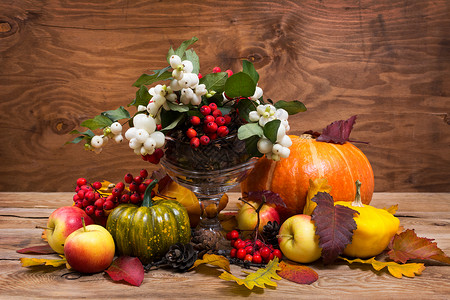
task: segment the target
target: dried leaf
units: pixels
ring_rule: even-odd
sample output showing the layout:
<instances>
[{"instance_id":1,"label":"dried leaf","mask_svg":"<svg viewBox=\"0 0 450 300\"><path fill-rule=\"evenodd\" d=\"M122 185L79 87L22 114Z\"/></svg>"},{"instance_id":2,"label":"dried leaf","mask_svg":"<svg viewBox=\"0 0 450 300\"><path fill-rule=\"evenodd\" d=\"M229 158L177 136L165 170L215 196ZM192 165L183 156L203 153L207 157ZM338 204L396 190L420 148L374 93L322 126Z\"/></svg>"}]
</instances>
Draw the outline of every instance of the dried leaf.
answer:
<instances>
[{"instance_id":1,"label":"dried leaf","mask_svg":"<svg viewBox=\"0 0 450 300\"><path fill-rule=\"evenodd\" d=\"M49 244L45 244L45 245L34 246L21 249L16 251L17 252L23 254L51 254L56 253L50 246Z\"/></svg>"},{"instance_id":2,"label":"dried leaf","mask_svg":"<svg viewBox=\"0 0 450 300\"><path fill-rule=\"evenodd\" d=\"M232 272L230 270L230 264L229 260L225 257L220 255L210 254L204 254L203 259L199 259L195 261L193 266L190 269L195 268L200 265L203 264L208 264L219 267L220 268L228 272Z\"/></svg>"},{"instance_id":3,"label":"dried leaf","mask_svg":"<svg viewBox=\"0 0 450 300\"><path fill-rule=\"evenodd\" d=\"M110 267L106 271L113 281L118 281L123 280L135 286L140 286L143 281L144 277L144 268L140 260L136 257L122 256L114 260Z\"/></svg>"},{"instance_id":4,"label":"dried leaf","mask_svg":"<svg viewBox=\"0 0 450 300\"><path fill-rule=\"evenodd\" d=\"M393 215L397 212L398 208L398 204L394 205L393 205L388 208L382 208L387 211Z\"/></svg>"},{"instance_id":5,"label":"dried leaf","mask_svg":"<svg viewBox=\"0 0 450 300\"><path fill-rule=\"evenodd\" d=\"M63 265L66 265L67 262L64 256L61 255L62 259L48 259L28 258L20 258L21 263L23 268L24 267L28 267L39 266L45 265L46 266L59 267Z\"/></svg>"},{"instance_id":6,"label":"dried leaf","mask_svg":"<svg viewBox=\"0 0 450 300\"><path fill-rule=\"evenodd\" d=\"M301 284L309 284L313 283L318 280L318 274L314 270L309 267L301 265L286 264L284 261L281 261L279 265L281 269L278 273L282 278Z\"/></svg>"},{"instance_id":7,"label":"dried leaf","mask_svg":"<svg viewBox=\"0 0 450 300\"><path fill-rule=\"evenodd\" d=\"M399 264L395 262L385 262L377 261L373 258L365 260L357 259L350 260L342 257L339 257L350 263L354 263L371 264L374 269L378 271L386 267L391 275L397 278L402 278L402 276L413 277L416 275L420 275L425 268L424 264L420 263Z\"/></svg>"},{"instance_id":8,"label":"dried leaf","mask_svg":"<svg viewBox=\"0 0 450 300\"><path fill-rule=\"evenodd\" d=\"M279 194L268 190L264 190L262 191L252 191L248 192L247 198L250 200L258 202L259 202L263 201L262 200L264 196L266 203L271 204L282 207L286 207L286 205L284 201Z\"/></svg>"},{"instance_id":9,"label":"dried leaf","mask_svg":"<svg viewBox=\"0 0 450 300\"><path fill-rule=\"evenodd\" d=\"M227 272L223 272L219 277L219 278L230 281L234 281L240 285L244 285L249 289L253 289L254 285L261 288L267 287L265 285L277 287L277 283L271 280L273 279L278 280L283 279L276 272L282 269L279 267L278 258L276 258L269 262L266 266L266 268L261 268L257 270L257 271L253 273L244 271L244 273L248 274L245 279L241 279Z\"/></svg>"},{"instance_id":10,"label":"dried leaf","mask_svg":"<svg viewBox=\"0 0 450 300\"><path fill-rule=\"evenodd\" d=\"M353 234L353 232L357 227L356 223L354 219L354 214L360 214L356 211L347 207L339 205L334 206L334 201L330 194L322 192L319 192L311 199L318 204L312 213L311 218L315 223L316 229L316 233L319 237L319 245L322 249L322 254L323 262L326 264L332 263L343 251L347 245L351 243Z\"/></svg>"},{"instance_id":11,"label":"dried leaf","mask_svg":"<svg viewBox=\"0 0 450 300\"><path fill-rule=\"evenodd\" d=\"M433 242L433 239L430 239L417 236L414 230L409 229L399 234L396 234L392 240L388 247L389 251L388 254L389 258L395 261L404 263L409 260L416 259L431 259L449 264L450 264L450 259L441 249L437 247L437 243Z\"/></svg>"},{"instance_id":12,"label":"dried leaf","mask_svg":"<svg viewBox=\"0 0 450 300\"><path fill-rule=\"evenodd\" d=\"M322 142L334 143L339 144L343 144L350 139L349 137L357 116L355 115L346 120L342 120L336 121L327 126L322 132L322 134L315 140Z\"/></svg>"},{"instance_id":13,"label":"dried leaf","mask_svg":"<svg viewBox=\"0 0 450 300\"><path fill-rule=\"evenodd\" d=\"M303 214L310 215L311 215L317 204L310 200L319 192L325 192L330 193L330 192L332 188L328 183L328 182L326 178L317 178L313 180L311 178L309 181L309 187L305 205L304 207Z\"/></svg>"}]
</instances>

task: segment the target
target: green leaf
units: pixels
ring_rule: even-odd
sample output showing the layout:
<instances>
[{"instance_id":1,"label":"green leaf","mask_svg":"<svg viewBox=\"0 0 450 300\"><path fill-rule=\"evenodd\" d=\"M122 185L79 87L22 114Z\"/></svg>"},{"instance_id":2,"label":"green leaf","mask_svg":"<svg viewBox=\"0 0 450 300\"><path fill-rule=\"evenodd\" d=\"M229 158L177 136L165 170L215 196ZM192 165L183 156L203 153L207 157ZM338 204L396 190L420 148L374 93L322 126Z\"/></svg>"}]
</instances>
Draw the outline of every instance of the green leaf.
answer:
<instances>
[{"instance_id":1,"label":"green leaf","mask_svg":"<svg viewBox=\"0 0 450 300\"><path fill-rule=\"evenodd\" d=\"M170 110L168 111L164 110L161 110L161 123L162 127L161 132L165 132L174 128L183 120L184 120L185 114L180 112Z\"/></svg>"},{"instance_id":2,"label":"green leaf","mask_svg":"<svg viewBox=\"0 0 450 300\"><path fill-rule=\"evenodd\" d=\"M281 123L281 121L279 120L273 120L266 123L263 130L264 134L272 143L276 143L278 130Z\"/></svg>"},{"instance_id":3,"label":"green leaf","mask_svg":"<svg viewBox=\"0 0 450 300\"><path fill-rule=\"evenodd\" d=\"M104 128L111 125L113 122L112 120L107 117L103 115L98 115L91 119L86 120L80 124L83 126L92 130L98 129L99 128Z\"/></svg>"},{"instance_id":4,"label":"green leaf","mask_svg":"<svg viewBox=\"0 0 450 300\"><path fill-rule=\"evenodd\" d=\"M256 88L256 84L252 78L247 74L243 72L238 73L234 74L228 78L225 84L225 92L227 96L231 98L242 97L249 97L253 96Z\"/></svg>"},{"instance_id":5,"label":"green leaf","mask_svg":"<svg viewBox=\"0 0 450 300\"><path fill-rule=\"evenodd\" d=\"M174 54L179 55L177 56L183 57L184 54L187 48L199 40L198 39L197 37L193 37L189 40L183 41L181 45L176 49ZM169 62L170 60L170 55L169 57Z\"/></svg>"},{"instance_id":6,"label":"green leaf","mask_svg":"<svg viewBox=\"0 0 450 300\"><path fill-rule=\"evenodd\" d=\"M85 136L92 137L95 135L90 129L86 130L85 132L81 132L77 130L73 130L68 134L81 134Z\"/></svg>"},{"instance_id":7,"label":"green leaf","mask_svg":"<svg viewBox=\"0 0 450 300\"><path fill-rule=\"evenodd\" d=\"M255 136L262 137L263 135L263 128L257 123L248 123L246 124L241 126L238 130L238 137L240 140L244 140L250 137Z\"/></svg>"},{"instance_id":8,"label":"green leaf","mask_svg":"<svg viewBox=\"0 0 450 300\"><path fill-rule=\"evenodd\" d=\"M207 90L210 91L212 90L216 92L216 94L220 94L224 91L226 80L227 82L228 74L225 72L220 72L218 73L213 73L207 74L200 79L200 84L205 84Z\"/></svg>"},{"instance_id":9,"label":"green leaf","mask_svg":"<svg viewBox=\"0 0 450 300\"><path fill-rule=\"evenodd\" d=\"M152 97L148 92L148 90L146 86L141 86L137 92L136 90L136 95L135 99L127 106L134 106L138 107L140 105L148 106L149 101Z\"/></svg>"},{"instance_id":10,"label":"green leaf","mask_svg":"<svg viewBox=\"0 0 450 300\"><path fill-rule=\"evenodd\" d=\"M149 85L155 82L159 81L166 80L172 77L172 72L168 71L171 67L169 66L165 68L160 70L156 70L152 71L155 73L151 74L143 74L137 79L135 83L133 83L133 86L138 87L140 87L144 85Z\"/></svg>"},{"instance_id":11,"label":"green leaf","mask_svg":"<svg viewBox=\"0 0 450 300\"><path fill-rule=\"evenodd\" d=\"M303 112L307 110L304 104L301 102L297 100L291 101L287 101L281 100L277 102L274 105L277 109L282 108L287 111L289 115L293 115L299 112Z\"/></svg>"},{"instance_id":12,"label":"green leaf","mask_svg":"<svg viewBox=\"0 0 450 300\"><path fill-rule=\"evenodd\" d=\"M260 138L260 137L255 135L249 138L245 139L246 149L247 153L252 157L260 157L264 155L258 150L257 144Z\"/></svg>"},{"instance_id":13,"label":"green leaf","mask_svg":"<svg viewBox=\"0 0 450 300\"><path fill-rule=\"evenodd\" d=\"M170 65L170 60L171 56L175 54L175 51L171 46L166 57L166 59L169 65Z\"/></svg>"},{"instance_id":14,"label":"green leaf","mask_svg":"<svg viewBox=\"0 0 450 300\"><path fill-rule=\"evenodd\" d=\"M256 103L249 99L241 99L238 104L237 107L238 111L239 109L239 114L241 118L248 122L249 122L249 113L252 111L256 110Z\"/></svg>"},{"instance_id":15,"label":"green leaf","mask_svg":"<svg viewBox=\"0 0 450 300\"><path fill-rule=\"evenodd\" d=\"M185 112L189 111L189 107L185 105L180 105L173 103L169 101L166 101L170 109L170 110L175 111L181 112Z\"/></svg>"},{"instance_id":16,"label":"green leaf","mask_svg":"<svg viewBox=\"0 0 450 300\"><path fill-rule=\"evenodd\" d=\"M255 83L256 84L259 80L259 75L251 62L246 60L243 60L243 72L247 74L252 78Z\"/></svg>"},{"instance_id":17,"label":"green leaf","mask_svg":"<svg viewBox=\"0 0 450 300\"><path fill-rule=\"evenodd\" d=\"M102 114L110 119L111 119L111 121L115 122L122 119L126 119L130 118L130 115L128 111L122 106L121 106L115 110L111 110L103 112Z\"/></svg>"},{"instance_id":18,"label":"green leaf","mask_svg":"<svg viewBox=\"0 0 450 300\"><path fill-rule=\"evenodd\" d=\"M85 140L85 136L79 136L75 138L71 141L66 142L65 144L71 144L69 143L76 144L83 140L84 138Z\"/></svg>"},{"instance_id":19,"label":"green leaf","mask_svg":"<svg viewBox=\"0 0 450 300\"><path fill-rule=\"evenodd\" d=\"M185 59L191 61L193 65L193 69L192 73L198 74L200 69L200 64L198 55L196 54L194 50L190 49L188 49L185 53Z\"/></svg>"}]
</instances>

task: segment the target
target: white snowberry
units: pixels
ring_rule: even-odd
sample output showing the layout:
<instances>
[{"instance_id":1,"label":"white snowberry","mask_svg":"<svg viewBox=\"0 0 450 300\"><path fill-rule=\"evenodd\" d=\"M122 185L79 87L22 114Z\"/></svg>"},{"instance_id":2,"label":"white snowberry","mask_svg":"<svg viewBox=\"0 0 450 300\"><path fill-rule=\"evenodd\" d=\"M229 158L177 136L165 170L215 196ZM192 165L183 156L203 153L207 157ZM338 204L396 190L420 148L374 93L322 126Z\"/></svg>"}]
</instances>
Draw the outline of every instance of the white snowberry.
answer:
<instances>
[{"instance_id":1,"label":"white snowberry","mask_svg":"<svg viewBox=\"0 0 450 300\"><path fill-rule=\"evenodd\" d=\"M120 134L122 131L122 126L119 122L115 122L110 126L111 132L115 135Z\"/></svg>"},{"instance_id":2,"label":"white snowberry","mask_svg":"<svg viewBox=\"0 0 450 300\"><path fill-rule=\"evenodd\" d=\"M160 148L164 146L165 141L165 137L164 133L163 133L159 131L156 131L150 135L150 139L151 137L155 142L155 146L156 148Z\"/></svg>"},{"instance_id":3,"label":"white snowberry","mask_svg":"<svg viewBox=\"0 0 450 300\"><path fill-rule=\"evenodd\" d=\"M138 142L143 143L144 143L149 136L149 133L144 129L138 129L138 131L136 133L136 138Z\"/></svg>"},{"instance_id":4,"label":"white snowberry","mask_svg":"<svg viewBox=\"0 0 450 300\"><path fill-rule=\"evenodd\" d=\"M266 138L262 138L258 141L257 145L258 151L264 154L272 151L272 142Z\"/></svg>"},{"instance_id":5,"label":"white snowberry","mask_svg":"<svg viewBox=\"0 0 450 300\"><path fill-rule=\"evenodd\" d=\"M95 148L99 148L103 146L104 141L102 136L95 135L97 136L94 136L91 140L91 146Z\"/></svg>"},{"instance_id":6,"label":"white snowberry","mask_svg":"<svg viewBox=\"0 0 450 300\"><path fill-rule=\"evenodd\" d=\"M125 137L127 140L131 140L131 139L136 137L136 133L138 129L134 127L130 127L125 133Z\"/></svg>"},{"instance_id":7,"label":"white snowberry","mask_svg":"<svg viewBox=\"0 0 450 300\"><path fill-rule=\"evenodd\" d=\"M289 157L290 153L290 149L286 147L282 147L282 148L279 153L279 155L281 158L285 158Z\"/></svg>"},{"instance_id":8,"label":"white snowberry","mask_svg":"<svg viewBox=\"0 0 450 300\"><path fill-rule=\"evenodd\" d=\"M259 113L256 111L251 111L249 114L249 119L251 122L255 122L259 121L260 117Z\"/></svg>"},{"instance_id":9,"label":"white snowberry","mask_svg":"<svg viewBox=\"0 0 450 300\"><path fill-rule=\"evenodd\" d=\"M256 87L254 95L250 97L250 99L255 101L259 101L259 100L263 95L263 91L260 87Z\"/></svg>"},{"instance_id":10,"label":"white snowberry","mask_svg":"<svg viewBox=\"0 0 450 300\"><path fill-rule=\"evenodd\" d=\"M173 69L175 69L179 67L182 63L181 58L177 55L172 55L170 58L170 64Z\"/></svg>"},{"instance_id":11,"label":"white snowberry","mask_svg":"<svg viewBox=\"0 0 450 300\"><path fill-rule=\"evenodd\" d=\"M278 143L284 147L290 147L292 145L292 141L290 137L287 135L285 135Z\"/></svg>"},{"instance_id":12,"label":"white snowberry","mask_svg":"<svg viewBox=\"0 0 450 300\"><path fill-rule=\"evenodd\" d=\"M181 80L183 77L184 72L178 69L174 69L172 72L172 77L177 80Z\"/></svg>"},{"instance_id":13,"label":"white snowberry","mask_svg":"<svg viewBox=\"0 0 450 300\"><path fill-rule=\"evenodd\" d=\"M123 137L122 134L117 134L119 135L115 135L114 138L113 138L116 143L121 143L123 141Z\"/></svg>"},{"instance_id":14,"label":"white snowberry","mask_svg":"<svg viewBox=\"0 0 450 300\"><path fill-rule=\"evenodd\" d=\"M137 114L133 119L134 128L135 127L139 129L145 129L149 134L153 133L156 129L156 124L154 118L145 114Z\"/></svg>"},{"instance_id":15,"label":"white snowberry","mask_svg":"<svg viewBox=\"0 0 450 300\"><path fill-rule=\"evenodd\" d=\"M153 138L149 137L148 137L143 144L143 146L147 151L150 154L152 154L156 146L156 142Z\"/></svg>"},{"instance_id":16,"label":"white snowberry","mask_svg":"<svg viewBox=\"0 0 450 300\"><path fill-rule=\"evenodd\" d=\"M185 60L180 63L183 65L183 71L186 73L191 73L193 70L193 66L192 62L188 60Z\"/></svg>"},{"instance_id":17,"label":"white snowberry","mask_svg":"<svg viewBox=\"0 0 450 300\"><path fill-rule=\"evenodd\" d=\"M133 138L129 140L129 147L132 149L140 149L140 148L142 145L142 143L138 142L139 141L135 138Z\"/></svg>"}]
</instances>

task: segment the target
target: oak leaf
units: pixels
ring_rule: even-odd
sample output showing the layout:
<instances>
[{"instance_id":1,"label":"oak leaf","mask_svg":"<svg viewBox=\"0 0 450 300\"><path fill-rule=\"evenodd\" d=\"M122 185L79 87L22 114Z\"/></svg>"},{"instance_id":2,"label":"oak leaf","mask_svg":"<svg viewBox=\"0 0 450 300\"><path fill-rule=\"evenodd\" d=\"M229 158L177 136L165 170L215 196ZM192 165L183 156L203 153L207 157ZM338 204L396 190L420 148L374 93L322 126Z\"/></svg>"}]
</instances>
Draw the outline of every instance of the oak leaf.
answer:
<instances>
[{"instance_id":1,"label":"oak leaf","mask_svg":"<svg viewBox=\"0 0 450 300\"><path fill-rule=\"evenodd\" d=\"M230 264L229 260L225 257L221 255L209 254L204 254L202 259L197 259L194 263L194 265L190 269L195 268L200 265L203 264L208 264L219 267L220 268L228 272L230 272Z\"/></svg>"},{"instance_id":2,"label":"oak leaf","mask_svg":"<svg viewBox=\"0 0 450 300\"><path fill-rule=\"evenodd\" d=\"M305 204L303 212L303 214L310 215L311 215L317 204L310 200L319 192L325 192L330 193L332 188L328 183L327 179L325 178L317 178L313 180L309 178L309 187Z\"/></svg>"},{"instance_id":3,"label":"oak leaf","mask_svg":"<svg viewBox=\"0 0 450 300\"><path fill-rule=\"evenodd\" d=\"M278 258L275 258L266 265L266 268L260 268L254 273L243 271L245 273L249 275L243 279L239 278L225 271L219 277L219 278L230 281L234 281L240 285L243 285L249 289L253 289L256 286L262 288L266 288L266 285L276 287L278 284L271 279L278 280L283 279L276 272L282 269L279 267Z\"/></svg>"},{"instance_id":4,"label":"oak leaf","mask_svg":"<svg viewBox=\"0 0 450 300\"><path fill-rule=\"evenodd\" d=\"M59 267L67 264L67 261L64 256L60 256L62 257L59 259L48 259L28 258L20 258L21 263L23 268L24 267L28 267L39 266L45 265L46 266Z\"/></svg>"},{"instance_id":5,"label":"oak leaf","mask_svg":"<svg viewBox=\"0 0 450 300\"><path fill-rule=\"evenodd\" d=\"M416 275L420 275L425 268L424 264L420 263L399 264L395 262L384 262L378 261L373 258L365 260L359 259L359 258L351 260L343 257L340 258L344 260L350 263L350 264L355 263L370 264L376 271L380 271L382 269L386 267L391 275L397 278L402 278L402 276L413 277Z\"/></svg>"},{"instance_id":6,"label":"oak leaf","mask_svg":"<svg viewBox=\"0 0 450 300\"><path fill-rule=\"evenodd\" d=\"M436 242L431 239L417 236L414 230L408 229L403 232L395 235L388 246L388 253L389 258L395 261L404 263L409 260L416 259L424 260L431 259L449 264L450 264L450 258L438 247Z\"/></svg>"},{"instance_id":7,"label":"oak leaf","mask_svg":"<svg viewBox=\"0 0 450 300\"><path fill-rule=\"evenodd\" d=\"M123 280L135 286L139 286L142 284L144 277L144 268L140 260L136 257L125 256L121 256L116 259L113 262L107 270L105 270L107 274L111 277L112 280L117 281Z\"/></svg>"},{"instance_id":8,"label":"oak leaf","mask_svg":"<svg viewBox=\"0 0 450 300\"><path fill-rule=\"evenodd\" d=\"M339 255L342 254L346 246L351 243L353 235L353 231L358 227L354 219L354 215L359 213L353 209L340 205L334 205L334 200L330 194L323 192L318 192L312 199L317 205L310 218L315 222L316 229L316 233L319 237L319 245L322 249L322 256L324 264L329 264L336 260Z\"/></svg>"},{"instance_id":9,"label":"oak leaf","mask_svg":"<svg viewBox=\"0 0 450 300\"><path fill-rule=\"evenodd\" d=\"M51 254L56 253L50 246L49 244L45 244L45 245L34 246L25 248L18 250L15 251L22 254Z\"/></svg>"},{"instance_id":10,"label":"oak leaf","mask_svg":"<svg viewBox=\"0 0 450 300\"><path fill-rule=\"evenodd\" d=\"M282 278L301 284L309 284L313 283L318 280L318 275L316 271L307 266L300 265L288 264L283 261L281 261L279 265L281 269L278 273Z\"/></svg>"},{"instance_id":11,"label":"oak leaf","mask_svg":"<svg viewBox=\"0 0 450 300\"><path fill-rule=\"evenodd\" d=\"M322 134L315 140L322 142L334 143L339 144L343 144L350 139L349 137L357 116L355 115L346 120L342 120L336 121L327 126L322 132Z\"/></svg>"}]
</instances>

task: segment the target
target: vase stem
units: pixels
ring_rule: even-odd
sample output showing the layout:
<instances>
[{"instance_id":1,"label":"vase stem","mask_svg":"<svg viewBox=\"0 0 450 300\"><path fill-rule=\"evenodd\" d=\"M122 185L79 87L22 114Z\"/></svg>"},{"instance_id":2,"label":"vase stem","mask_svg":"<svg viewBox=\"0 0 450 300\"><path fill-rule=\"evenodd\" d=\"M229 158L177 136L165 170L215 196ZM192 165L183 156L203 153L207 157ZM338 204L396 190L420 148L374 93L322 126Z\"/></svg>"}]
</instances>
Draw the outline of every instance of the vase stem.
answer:
<instances>
[{"instance_id":1,"label":"vase stem","mask_svg":"<svg viewBox=\"0 0 450 300\"><path fill-rule=\"evenodd\" d=\"M205 230L220 231L223 229L218 218L219 210L219 205L222 194L212 195L207 195L196 193L199 203L201 210L201 214L200 221L198 227Z\"/></svg>"}]
</instances>

